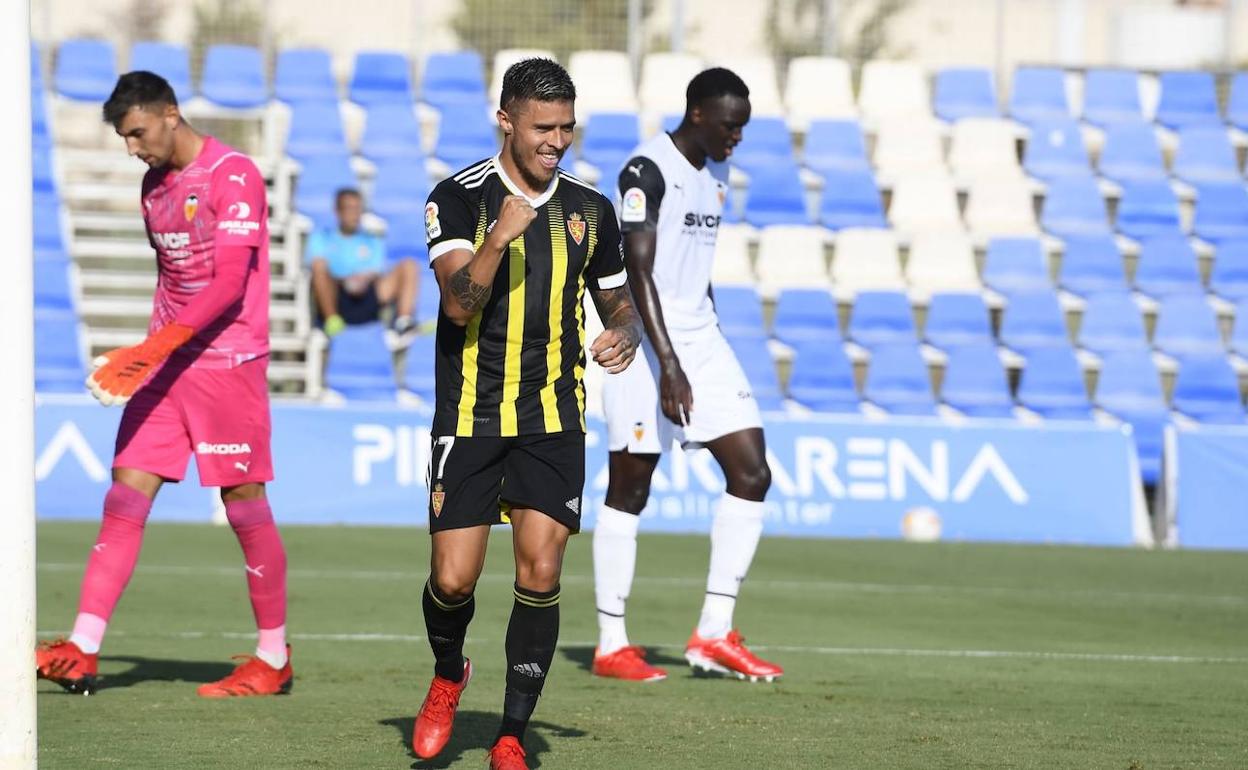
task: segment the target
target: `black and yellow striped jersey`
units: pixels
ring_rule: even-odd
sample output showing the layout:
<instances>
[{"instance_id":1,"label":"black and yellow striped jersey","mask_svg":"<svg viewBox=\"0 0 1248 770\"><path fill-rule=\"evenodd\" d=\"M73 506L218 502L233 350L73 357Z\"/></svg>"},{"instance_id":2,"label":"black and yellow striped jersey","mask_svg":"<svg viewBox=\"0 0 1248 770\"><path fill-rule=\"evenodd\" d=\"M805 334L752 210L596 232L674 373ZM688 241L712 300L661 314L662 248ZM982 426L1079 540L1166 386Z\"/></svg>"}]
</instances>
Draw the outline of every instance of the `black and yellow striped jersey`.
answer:
<instances>
[{"instance_id":1,"label":"black and yellow striped jersey","mask_svg":"<svg viewBox=\"0 0 1248 770\"><path fill-rule=\"evenodd\" d=\"M433 429L434 436L516 436L584 429L584 325L582 300L584 291L614 289L626 284L619 228L611 202L591 186L559 169L546 192L530 202L538 214L522 237L512 242L500 265L486 307L465 326L456 326L439 310L436 346L436 399ZM455 249L479 249L507 194L522 194L494 157L475 164L440 182L431 193L424 213L430 261Z\"/></svg>"}]
</instances>

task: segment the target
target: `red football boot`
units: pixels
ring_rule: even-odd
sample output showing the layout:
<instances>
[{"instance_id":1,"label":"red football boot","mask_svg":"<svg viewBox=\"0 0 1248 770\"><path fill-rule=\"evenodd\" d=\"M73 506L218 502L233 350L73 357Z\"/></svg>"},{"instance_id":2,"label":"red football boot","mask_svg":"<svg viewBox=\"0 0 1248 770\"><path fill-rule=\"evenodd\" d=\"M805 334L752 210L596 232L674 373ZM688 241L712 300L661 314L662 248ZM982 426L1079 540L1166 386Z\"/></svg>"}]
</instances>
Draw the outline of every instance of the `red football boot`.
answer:
<instances>
[{"instance_id":1,"label":"red football boot","mask_svg":"<svg viewBox=\"0 0 1248 770\"><path fill-rule=\"evenodd\" d=\"M699 636L695 629L688 642L685 653L686 659L693 668L705 671L734 675L739 679L754 681L761 679L770 682L782 675L784 671L780 666L760 659L744 646L744 639L734 628L724 639L706 639Z\"/></svg>"},{"instance_id":2,"label":"red football boot","mask_svg":"<svg viewBox=\"0 0 1248 770\"><path fill-rule=\"evenodd\" d=\"M98 675L98 654L86 654L73 642L63 639L58 639L48 642L41 642L36 649L37 677L54 682L70 692L90 695L96 691Z\"/></svg>"},{"instance_id":3,"label":"red football boot","mask_svg":"<svg viewBox=\"0 0 1248 770\"><path fill-rule=\"evenodd\" d=\"M639 646L627 646L605 655L599 655L596 649L592 665L592 672L595 676L647 682L664 680L668 673L663 669L645 662L645 651Z\"/></svg>"},{"instance_id":4,"label":"red football boot","mask_svg":"<svg viewBox=\"0 0 1248 770\"><path fill-rule=\"evenodd\" d=\"M226 677L216 682L201 685L196 691L199 696L207 698L221 698L289 694L293 686L293 673L290 658L290 648L288 644L286 664L280 670L274 668L256 656L234 656L234 659L244 661Z\"/></svg>"},{"instance_id":5,"label":"red football boot","mask_svg":"<svg viewBox=\"0 0 1248 770\"><path fill-rule=\"evenodd\" d=\"M413 734L413 750L417 756L423 759L431 759L444 748L450 737L460 698L472 675L472 667L470 661L465 657L463 676L458 683L443 678L435 675L429 690L416 719Z\"/></svg>"},{"instance_id":6,"label":"red football boot","mask_svg":"<svg viewBox=\"0 0 1248 770\"><path fill-rule=\"evenodd\" d=\"M529 770L525 760L526 755L518 740L513 736L503 736L495 743L490 752L490 770Z\"/></svg>"}]
</instances>

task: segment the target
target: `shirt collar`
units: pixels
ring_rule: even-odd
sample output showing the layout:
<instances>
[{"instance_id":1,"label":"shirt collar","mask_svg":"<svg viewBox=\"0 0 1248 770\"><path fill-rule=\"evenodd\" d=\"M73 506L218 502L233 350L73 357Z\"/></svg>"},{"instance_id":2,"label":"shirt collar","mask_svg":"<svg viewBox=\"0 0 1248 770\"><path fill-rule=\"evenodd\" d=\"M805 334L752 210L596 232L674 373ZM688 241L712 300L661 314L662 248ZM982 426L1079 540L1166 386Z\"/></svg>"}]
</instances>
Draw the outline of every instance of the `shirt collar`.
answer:
<instances>
[{"instance_id":1,"label":"shirt collar","mask_svg":"<svg viewBox=\"0 0 1248 770\"><path fill-rule=\"evenodd\" d=\"M535 209L545 204L554 194L558 185L559 177L559 172L557 168L555 174L546 190L536 198L531 198L523 192L508 176L501 163L501 152L492 159L494 167L503 183L512 194L521 195Z\"/></svg>"}]
</instances>

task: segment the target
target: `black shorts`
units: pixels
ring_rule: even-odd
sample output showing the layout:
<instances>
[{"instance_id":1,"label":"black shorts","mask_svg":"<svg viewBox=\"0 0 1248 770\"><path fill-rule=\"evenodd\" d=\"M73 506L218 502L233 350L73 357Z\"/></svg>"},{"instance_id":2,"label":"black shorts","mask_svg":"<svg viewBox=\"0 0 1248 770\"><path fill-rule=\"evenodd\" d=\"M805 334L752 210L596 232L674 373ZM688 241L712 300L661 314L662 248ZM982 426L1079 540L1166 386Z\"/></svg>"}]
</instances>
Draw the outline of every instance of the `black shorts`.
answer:
<instances>
[{"instance_id":1,"label":"black shorts","mask_svg":"<svg viewBox=\"0 0 1248 770\"><path fill-rule=\"evenodd\" d=\"M338 313L348 325L372 323L379 319L381 311L381 305L377 295L377 286L374 280L362 294L352 295L345 290L342 282L338 282L337 293L337 303Z\"/></svg>"},{"instance_id":2,"label":"black shorts","mask_svg":"<svg viewBox=\"0 0 1248 770\"><path fill-rule=\"evenodd\" d=\"M513 508L530 508L540 511L566 526L575 534L580 528L580 511L585 472L585 435L578 430L557 433L510 437L478 437L432 436L429 471L429 529L435 531L510 522L506 514Z\"/></svg>"}]
</instances>

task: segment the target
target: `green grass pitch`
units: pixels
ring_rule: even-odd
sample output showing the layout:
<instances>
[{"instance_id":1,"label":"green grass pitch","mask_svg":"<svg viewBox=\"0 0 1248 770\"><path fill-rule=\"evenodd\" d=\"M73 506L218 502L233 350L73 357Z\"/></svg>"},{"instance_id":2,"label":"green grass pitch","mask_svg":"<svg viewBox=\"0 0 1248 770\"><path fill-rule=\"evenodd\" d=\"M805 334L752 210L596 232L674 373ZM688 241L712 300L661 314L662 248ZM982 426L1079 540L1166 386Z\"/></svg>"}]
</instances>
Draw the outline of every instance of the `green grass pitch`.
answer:
<instances>
[{"instance_id":1,"label":"green grass pitch","mask_svg":"<svg viewBox=\"0 0 1248 770\"><path fill-rule=\"evenodd\" d=\"M708 550L706 537L642 535L629 630L671 674L665 683L641 684L595 679L587 673L595 635L589 534L573 538L564 569L561 646L527 741L532 766L571 768L1248 768L1248 557L1238 554L950 544L764 539L738 606L737 621L752 647L786 666L786 677L773 685L693 676L680 655L700 607ZM193 688L228 672L230 654L251 651L253 632L239 548L227 527L157 524L150 526L138 570L114 617L102 657L103 688L93 697L68 695L46 681L39 684L39 751L44 768L384 768L481 766L497 726L504 669L502 639L510 606L511 560L508 531L496 531L466 649L478 668L447 750L432 763L417 762L405 745L432 671L418 599L428 564L428 535L416 529L286 527L295 687L289 698L200 701ZM92 523L43 523L39 529L39 627L43 636L64 632L72 621L82 567L97 526Z\"/></svg>"}]
</instances>

